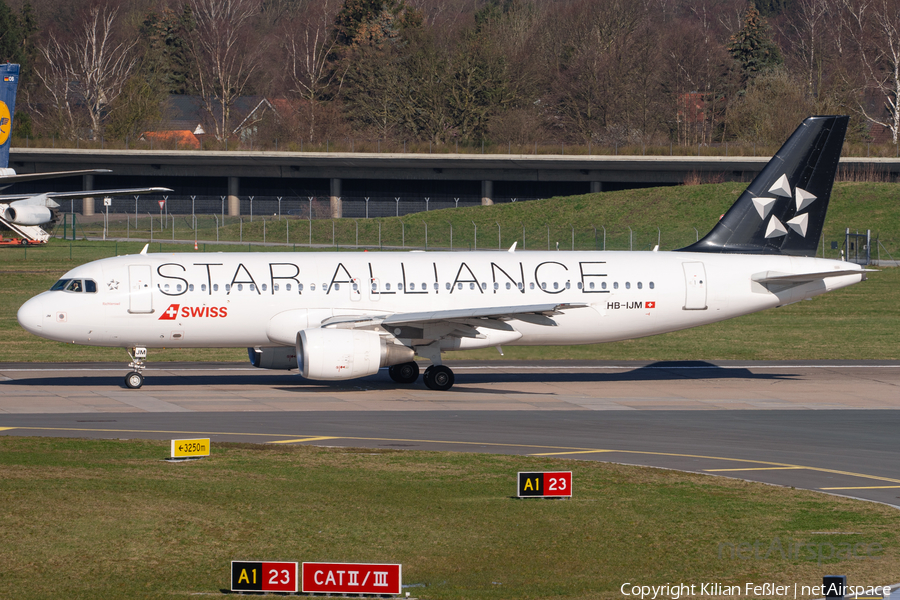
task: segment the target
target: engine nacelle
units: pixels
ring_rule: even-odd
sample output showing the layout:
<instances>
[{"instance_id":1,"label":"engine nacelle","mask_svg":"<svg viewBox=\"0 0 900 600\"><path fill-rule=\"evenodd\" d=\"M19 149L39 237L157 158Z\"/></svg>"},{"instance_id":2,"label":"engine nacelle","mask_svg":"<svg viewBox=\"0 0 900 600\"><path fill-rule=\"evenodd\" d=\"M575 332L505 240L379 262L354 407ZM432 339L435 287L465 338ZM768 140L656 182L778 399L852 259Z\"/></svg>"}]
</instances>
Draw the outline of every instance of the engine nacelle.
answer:
<instances>
[{"instance_id":1,"label":"engine nacelle","mask_svg":"<svg viewBox=\"0 0 900 600\"><path fill-rule=\"evenodd\" d=\"M51 210L45 206L24 204L16 206L16 202L9 206L5 212L5 218L17 225L29 226L40 225L49 223L54 219Z\"/></svg>"},{"instance_id":2,"label":"engine nacelle","mask_svg":"<svg viewBox=\"0 0 900 600\"><path fill-rule=\"evenodd\" d=\"M342 380L362 377L374 374L382 367L413 361L414 352L411 348L390 342L375 332L349 329L307 329L297 333L296 352L301 375L306 378L317 380Z\"/></svg>"},{"instance_id":3,"label":"engine nacelle","mask_svg":"<svg viewBox=\"0 0 900 600\"><path fill-rule=\"evenodd\" d=\"M290 370L298 367L296 348L292 347L263 347L258 351L254 348L248 348L248 352L251 365L257 368L279 370Z\"/></svg>"},{"instance_id":4,"label":"engine nacelle","mask_svg":"<svg viewBox=\"0 0 900 600\"><path fill-rule=\"evenodd\" d=\"M15 170L11 168L0 168L0 176L6 177L7 176L14 176L17 174Z\"/></svg>"}]
</instances>

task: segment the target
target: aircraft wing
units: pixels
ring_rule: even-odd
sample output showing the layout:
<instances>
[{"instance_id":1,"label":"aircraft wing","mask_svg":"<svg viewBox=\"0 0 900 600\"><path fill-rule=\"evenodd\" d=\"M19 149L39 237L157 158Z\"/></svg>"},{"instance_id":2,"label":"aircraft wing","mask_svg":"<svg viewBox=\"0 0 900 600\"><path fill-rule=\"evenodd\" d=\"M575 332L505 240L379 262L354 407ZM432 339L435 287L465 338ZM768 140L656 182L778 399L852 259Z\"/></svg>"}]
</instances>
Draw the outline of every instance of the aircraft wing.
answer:
<instances>
[{"instance_id":1,"label":"aircraft wing","mask_svg":"<svg viewBox=\"0 0 900 600\"><path fill-rule=\"evenodd\" d=\"M172 189L160 187L150 187L148 188L135 188L108 190L86 190L70 192L47 192L39 194L32 193L28 194L0 195L0 202L9 202L26 199L37 196L44 196L50 199L69 199L94 197L136 195L170 193Z\"/></svg>"},{"instance_id":2,"label":"aircraft wing","mask_svg":"<svg viewBox=\"0 0 900 600\"><path fill-rule=\"evenodd\" d=\"M588 307L588 304L570 303L552 303L531 305L461 309L412 313L399 313L383 315L338 316L327 319L322 323L323 327L335 326L343 328L370 328L374 326L392 327L405 326L421 326L431 323L455 323L469 325L475 324L495 329L511 329L508 325L504 326L502 322L515 319L538 325L557 326L551 317L560 314L562 310Z\"/></svg>"},{"instance_id":3,"label":"aircraft wing","mask_svg":"<svg viewBox=\"0 0 900 600\"><path fill-rule=\"evenodd\" d=\"M84 170L79 170L55 172L34 173L10 175L0 176L0 185L4 188L16 183L39 180L91 174L107 174L113 171L109 169L88 169Z\"/></svg>"}]
</instances>

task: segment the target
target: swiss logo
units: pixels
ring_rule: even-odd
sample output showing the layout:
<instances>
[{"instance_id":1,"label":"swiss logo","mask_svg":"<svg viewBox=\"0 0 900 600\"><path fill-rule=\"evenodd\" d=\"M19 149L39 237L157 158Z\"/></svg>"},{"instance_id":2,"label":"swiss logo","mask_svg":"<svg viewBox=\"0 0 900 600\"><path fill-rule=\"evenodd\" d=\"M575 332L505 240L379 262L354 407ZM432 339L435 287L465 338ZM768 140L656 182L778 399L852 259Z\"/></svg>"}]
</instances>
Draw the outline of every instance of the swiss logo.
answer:
<instances>
[{"instance_id":1,"label":"swiss logo","mask_svg":"<svg viewBox=\"0 0 900 600\"><path fill-rule=\"evenodd\" d=\"M174 320L178 318L214 318L221 317L223 318L227 316L227 307L189 306L183 306L179 304L171 304L162 314L158 320Z\"/></svg>"},{"instance_id":2,"label":"swiss logo","mask_svg":"<svg viewBox=\"0 0 900 600\"><path fill-rule=\"evenodd\" d=\"M178 316L180 304L171 304L163 313L159 319L160 320L175 320Z\"/></svg>"},{"instance_id":3,"label":"swiss logo","mask_svg":"<svg viewBox=\"0 0 900 600\"><path fill-rule=\"evenodd\" d=\"M645 308L652 309L656 307L655 304L656 304L655 301L649 301L645 303Z\"/></svg>"}]
</instances>

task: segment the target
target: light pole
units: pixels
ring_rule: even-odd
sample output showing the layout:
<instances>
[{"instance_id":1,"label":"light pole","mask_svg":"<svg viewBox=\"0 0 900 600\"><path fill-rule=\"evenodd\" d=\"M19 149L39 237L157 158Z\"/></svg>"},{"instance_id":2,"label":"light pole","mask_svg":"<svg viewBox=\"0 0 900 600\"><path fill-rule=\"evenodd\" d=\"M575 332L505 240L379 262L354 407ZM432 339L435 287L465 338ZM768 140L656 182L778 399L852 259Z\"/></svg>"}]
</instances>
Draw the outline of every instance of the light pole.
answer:
<instances>
[{"instance_id":1,"label":"light pole","mask_svg":"<svg viewBox=\"0 0 900 600\"><path fill-rule=\"evenodd\" d=\"M396 212L395 216L399 217L399 205L400 199L399 197L395 197L396 208Z\"/></svg>"},{"instance_id":2,"label":"light pole","mask_svg":"<svg viewBox=\"0 0 900 600\"><path fill-rule=\"evenodd\" d=\"M364 198L366 203L365 206L365 218L367 219L369 218L369 214L368 205L370 198L368 197L366 197Z\"/></svg>"},{"instance_id":3,"label":"light pole","mask_svg":"<svg viewBox=\"0 0 900 600\"><path fill-rule=\"evenodd\" d=\"M473 250L477 250L477 225L473 220L472 222L474 229Z\"/></svg>"}]
</instances>

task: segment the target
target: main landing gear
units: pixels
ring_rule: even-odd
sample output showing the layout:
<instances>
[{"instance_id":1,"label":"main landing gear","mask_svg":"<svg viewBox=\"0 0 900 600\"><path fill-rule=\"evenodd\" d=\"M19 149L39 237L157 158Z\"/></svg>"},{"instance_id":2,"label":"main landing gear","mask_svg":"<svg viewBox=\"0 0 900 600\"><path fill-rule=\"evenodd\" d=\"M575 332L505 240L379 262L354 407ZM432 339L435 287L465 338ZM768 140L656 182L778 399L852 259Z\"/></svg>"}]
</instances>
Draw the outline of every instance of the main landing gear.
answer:
<instances>
[{"instance_id":1,"label":"main landing gear","mask_svg":"<svg viewBox=\"0 0 900 600\"><path fill-rule=\"evenodd\" d=\"M423 375L423 381L428 388L433 390L442 391L449 390L454 383L455 379L454 375L451 369L442 365L433 365L426 368ZM389 374L392 380L399 384L410 384L415 382L419 375L419 368L416 362L408 362L389 367Z\"/></svg>"},{"instance_id":2,"label":"main landing gear","mask_svg":"<svg viewBox=\"0 0 900 600\"><path fill-rule=\"evenodd\" d=\"M129 354L133 361L127 365L134 370L125 376L125 386L130 389L139 389L143 384L144 378L141 372L146 368L144 362L147 356L147 349L143 347L134 347Z\"/></svg>"}]
</instances>

